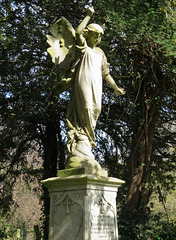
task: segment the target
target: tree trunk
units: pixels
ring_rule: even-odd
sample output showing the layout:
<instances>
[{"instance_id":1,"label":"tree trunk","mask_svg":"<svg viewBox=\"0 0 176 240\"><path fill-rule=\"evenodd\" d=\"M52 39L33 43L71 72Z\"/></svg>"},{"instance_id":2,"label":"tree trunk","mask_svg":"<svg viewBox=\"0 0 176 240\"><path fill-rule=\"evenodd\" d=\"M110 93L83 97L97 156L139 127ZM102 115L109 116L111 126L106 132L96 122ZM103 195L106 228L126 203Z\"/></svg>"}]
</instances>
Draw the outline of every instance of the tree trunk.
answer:
<instances>
[{"instance_id":1,"label":"tree trunk","mask_svg":"<svg viewBox=\"0 0 176 240\"><path fill-rule=\"evenodd\" d=\"M131 182L127 198L127 208L131 211L135 209L139 209L144 203L147 204L149 197L151 193L150 189L145 188L145 184L150 164L152 150L153 140L157 118L157 112L156 108L154 104L150 105L145 102L144 100L145 104L139 105L140 109L143 109L143 114L142 118L137 115L135 130L134 129L132 149L129 164L129 176L133 176ZM142 121L140 123L140 119L145 119Z\"/></svg>"},{"instance_id":2,"label":"tree trunk","mask_svg":"<svg viewBox=\"0 0 176 240\"><path fill-rule=\"evenodd\" d=\"M27 235L27 234L25 222L23 222L21 228L21 234L20 235L22 236L20 236L22 240L26 240L27 238L26 239Z\"/></svg>"},{"instance_id":3,"label":"tree trunk","mask_svg":"<svg viewBox=\"0 0 176 240\"><path fill-rule=\"evenodd\" d=\"M41 234L40 229L38 225L35 225L34 228L34 240L41 240Z\"/></svg>"},{"instance_id":4,"label":"tree trunk","mask_svg":"<svg viewBox=\"0 0 176 240\"><path fill-rule=\"evenodd\" d=\"M44 166L43 179L46 179L52 177L56 177L57 175L57 153L58 155L57 144L56 131L55 124L51 121L47 123L46 128L45 136L43 147L44 145ZM44 208L43 212L45 217L44 222L44 240L48 240L49 226L49 211L50 201L48 191L45 187L44 190L44 197L43 195L44 201Z\"/></svg>"},{"instance_id":5,"label":"tree trunk","mask_svg":"<svg viewBox=\"0 0 176 240\"><path fill-rule=\"evenodd\" d=\"M150 189L145 188L146 179L147 177L150 165L151 159L152 150L154 134L155 134L155 129L159 114L160 104L162 98L163 92L163 84L165 78L157 61L147 53L149 52L143 48L143 44L134 51L134 59L136 59L133 66L137 77L137 74L141 73L140 84L137 80L136 91L137 89L136 97L137 95L135 104L136 106L135 117L132 141L131 154L129 158L128 169L129 167L129 176L133 176L129 185L129 191L127 197L127 207L129 211L140 208L144 202L147 203L149 199L151 193ZM141 66L143 70L140 72ZM157 102L157 98L161 100ZM144 71L145 66L145 73Z\"/></svg>"}]
</instances>

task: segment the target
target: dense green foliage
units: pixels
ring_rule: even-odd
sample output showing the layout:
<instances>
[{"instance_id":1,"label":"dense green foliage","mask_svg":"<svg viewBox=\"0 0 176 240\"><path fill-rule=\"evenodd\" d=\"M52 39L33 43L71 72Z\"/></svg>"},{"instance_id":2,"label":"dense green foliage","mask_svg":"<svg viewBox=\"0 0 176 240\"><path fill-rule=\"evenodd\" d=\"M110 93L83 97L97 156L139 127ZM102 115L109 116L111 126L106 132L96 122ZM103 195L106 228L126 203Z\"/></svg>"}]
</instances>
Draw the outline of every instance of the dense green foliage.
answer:
<instances>
[{"instance_id":1,"label":"dense green foliage","mask_svg":"<svg viewBox=\"0 0 176 240\"><path fill-rule=\"evenodd\" d=\"M132 1L102 0L86 1L68 0L66 5L62 0L27 1L13 0L5 0L0 2L0 51L1 55L0 64L1 73L0 78L0 150L0 204L2 213L6 213L12 201L12 187L19 175L28 176L28 180L35 175L38 179L56 176L57 169L63 169L67 160L66 143L67 136L66 132L65 115L67 103L69 99L69 93L58 96L51 74L53 66L51 59L46 52L47 47L46 36L49 26L62 16L66 17L72 24L75 29L85 15L85 7L92 2L96 13L91 21L106 25L106 30L102 40L101 47L107 56L111 66L111 74L119 86L126 88L126 96L115 96L111 89L105 83L104 88L102 113L96 129L97 145L94 151L97 160L108 170L110 175L123 179L127 182L119 193L120 207L120 233L121 239L144 239L143 231L148 227L150 213L146 208L151 194L159 184L161 189L167 192L176 185L173 172L175 168L176 144L175 124L176 104L176 91L175 87L176 65L176 4L174 0L136 0ZM36 150L43 157L43 166L39 169L29 166L26 155L30 149ZM44 190L45 213L47 226L49 200L47 191ZM175 226L168 222L167 235L171 234ZM164 239L165 232L163 223L163 235L154 238L154 231L151 239ZM44 231L47 240L47 228ZM130 222L129 214L134 221Z\"/></svg>"}]
</instances>

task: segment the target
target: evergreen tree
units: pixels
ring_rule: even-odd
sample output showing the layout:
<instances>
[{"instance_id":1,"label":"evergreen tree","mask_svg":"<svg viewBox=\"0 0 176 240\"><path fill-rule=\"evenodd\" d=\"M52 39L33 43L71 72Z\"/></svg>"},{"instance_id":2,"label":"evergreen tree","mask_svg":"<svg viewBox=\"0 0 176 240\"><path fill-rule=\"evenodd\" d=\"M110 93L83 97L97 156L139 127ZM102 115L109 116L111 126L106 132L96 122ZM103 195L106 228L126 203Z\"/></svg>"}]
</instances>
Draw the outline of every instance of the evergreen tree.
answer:
<instances>
[{"instance_id":1,"label":"evergreen tree","mask_svg":"<svg viewBox=\"0 0 176 240\"><path fill-rule=\"evenodd\" d=\"M110 175L126 180L126 184L122 190L127 196L127 203L125 207L130 211L136 210L141 211L142 206L147 204L155 182L160 182L167 189L173 185L174 181L173 177L170 173L174 169L175 153L174 147L176 143L174 127L176 106L175 95L176 54L175 49L176 41L175 26L175 1L161 0L148 0L120 1L108 0L80 1L68 0L66 5L63 0L27 1L1 1L0 22L0 30L1 34L0 43L1 58L0 63L1 72L0 81L0 128L1 132L0 139L0 154L1 168L0 172L1 188L0 204L4 211L8 209L9 204L12 199L11 187L17 176L23 172L30 174L36 174L35 169L28 169L25 155L29 149L40 146L39 151L43 158L42 179L57 175L57 169L63 169L66 161L66 132L65 115L67 103L69 99L68 91L60 97L55 88L55 83L51 75L53 67L50 56L45 52L48 47L46 42L49 26L62 16L66 17L72 24L75 29L85 15L85 7L92 3L96 13L92 21L101 24L105 23L106 27L101 46L107 56L110 63L111 74L119 86L126 88L126 96L120 97L113 94L107 85L104 86L103 103L102 113L97 128L97 147L94 151L99 162L109 170ZM44 239L47 239L47 231L49 211L49 198L46 189L44 193L46 222Z\"/></svg>"}]
</instances>

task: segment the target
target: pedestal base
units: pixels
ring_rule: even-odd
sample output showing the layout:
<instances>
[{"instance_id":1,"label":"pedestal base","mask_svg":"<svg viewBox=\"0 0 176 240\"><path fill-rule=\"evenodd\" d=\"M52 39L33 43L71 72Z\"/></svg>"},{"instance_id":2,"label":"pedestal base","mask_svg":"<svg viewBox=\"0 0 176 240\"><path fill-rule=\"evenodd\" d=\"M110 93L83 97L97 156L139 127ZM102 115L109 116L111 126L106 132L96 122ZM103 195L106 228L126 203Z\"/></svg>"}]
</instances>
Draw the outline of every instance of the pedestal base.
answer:
<instances>
[{"instance_id":1,"label":"pedestal base","mask_svg":"<svg viewBox=\"0 0 176 240\"><path fill-rule=\"evenodd\" d=\"M70 170L58 171L58 177L44 180L42 184L47 187L50 195L50 217L49 236L49 240L118 240L118 234L116 212L116 197L118 189L124 182L124 181L114 178L88 174L85 169L72 169Z\"/></svg>"}]
</instances>

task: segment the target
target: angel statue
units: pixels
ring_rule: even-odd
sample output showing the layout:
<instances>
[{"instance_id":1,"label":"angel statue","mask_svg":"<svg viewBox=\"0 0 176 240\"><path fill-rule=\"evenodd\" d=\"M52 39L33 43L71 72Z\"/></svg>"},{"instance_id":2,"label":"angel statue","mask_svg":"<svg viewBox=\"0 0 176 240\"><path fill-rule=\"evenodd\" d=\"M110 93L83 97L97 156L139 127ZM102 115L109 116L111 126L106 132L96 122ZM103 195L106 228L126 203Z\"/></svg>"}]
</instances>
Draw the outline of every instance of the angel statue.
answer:
<instances>
[{"instance_id":1,"label":"angel statue","mask_svg":"<svg viewBox=\"0 0 176 240\"><path fill-rule=\"evenodd\" d=\"M125 94L124 88L119 88L111 76L109 70L109 65L103 51L97 46L101 41L101 37L104 33L103 27L95 23L88 24L94 12L94 8L90 7L89 8L86 16L75 31L70 23L64 18L59 19L55 24L51 26L50 31L53 36L47 36L49 45L52 46L46 50L50 53L53 62L57 65L57 79L60 90L59 92L64 91L70 86L73 86L71 94L70 101L68 105L66 119L67 119L69 140L68 138L67 146L69 153L69 159L66 168L88 167L98 171L102 168L95 159L92 151L92 147L95 147L95 137L94 130L99 116L101 112L102 84L102 80L106 80L115 91L116 94L121 95Z\"/></svg>"}]
</instances>

